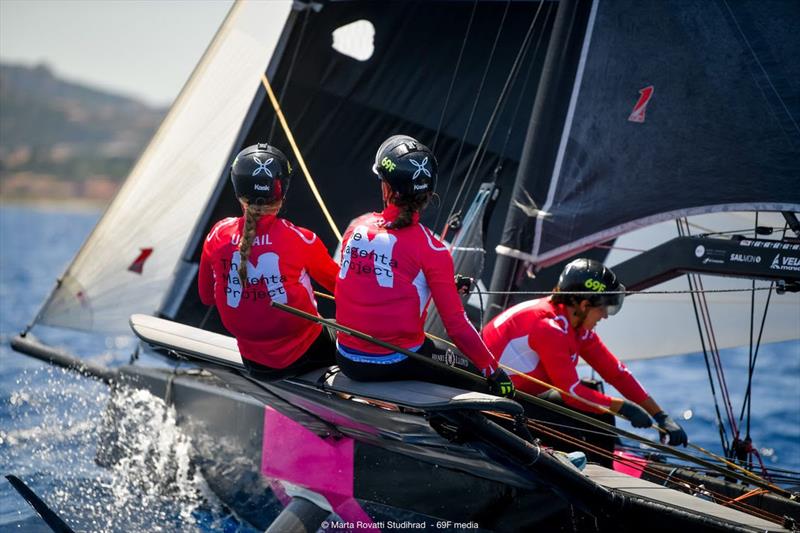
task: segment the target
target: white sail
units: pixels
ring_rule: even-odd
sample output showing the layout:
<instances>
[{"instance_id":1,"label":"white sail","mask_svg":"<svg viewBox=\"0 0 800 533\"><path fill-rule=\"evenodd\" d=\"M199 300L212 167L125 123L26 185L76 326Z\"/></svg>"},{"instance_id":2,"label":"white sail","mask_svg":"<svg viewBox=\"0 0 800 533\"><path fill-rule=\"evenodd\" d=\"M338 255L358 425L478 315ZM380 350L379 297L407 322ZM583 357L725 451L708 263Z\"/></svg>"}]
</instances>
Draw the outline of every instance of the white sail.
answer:
<instances>
[{"instance_id":1,"label":"white sail","mask_svg":"<svg viewBox=\"0 0 800 533\"><path fill-rule=\"evenodd\" d=\"M78 254L39 315L38 322L43 324L112 333L128 332L128 317L135 312L154 314L171 283L174 269L197 222L226 166L243 121L260 86L260 79L277 45L292 6L290 0L276 0L271 2L243 1L235 4L154 137L133 169L124 185Z\"/></svg>"},{"instance_id":2,"label":"white sail","mask_svg":"<svg viewBox=\"0 0 800 533\"><path fill-rule=\"evenodd\" d=\"M612 351L622 359L631 360L698 352L702 350L693 304L689 294L638 294L627 297L620 313L598 324L597 331ZM740 289L748 292L707 292L706 297L718 348L722 349L750 345L751 279L703 275L701 279L704 290L711 291ZM776 294L773 289L771 296L761 343L800 340L800 293ZM677 236L675 221L658 224L632 232L618 239L606 262L611 267L635 255L637 250L646 250ZM695 234L713 231L746 231L754 227L754 213L731 212L702 215L688 218ZM768 294L768 290L755 290L754 339L757 339ZM689 291L689 285L685 275L650 288L645 291ZM759 213L759 225L783 228L784 220L779 213ZM770 282L756 280L755 285L757 289L769 288ZM800 342L796 349L800 354Z\"/></svg>"}]
</instances>

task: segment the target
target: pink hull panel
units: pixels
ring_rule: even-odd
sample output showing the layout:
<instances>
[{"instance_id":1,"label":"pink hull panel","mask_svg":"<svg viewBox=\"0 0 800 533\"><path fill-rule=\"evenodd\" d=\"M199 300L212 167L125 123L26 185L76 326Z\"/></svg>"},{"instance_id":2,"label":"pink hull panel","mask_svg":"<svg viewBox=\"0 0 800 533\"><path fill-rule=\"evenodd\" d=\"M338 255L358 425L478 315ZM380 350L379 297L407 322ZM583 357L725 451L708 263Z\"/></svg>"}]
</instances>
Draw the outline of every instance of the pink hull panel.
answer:
<instances>
[{"instance_id":1,"label":"pink hull panel","mask_svg":"<svg viewBox=\"0 0 800 533\"><path fill-rule=\"evenodd\" d=\"M615 451L614 453L615 459L621 459L625 462L614 460L613 465L613 469L618 472L631 476L635 478L640 478L647 464L646 460L631 454L620 451Z\"/></svg>"},{"instance_id":2,"label":"pink hull panel","mask_svg":"<svg viewBox=\"0 0 800 533\"><path fill-rule=\"evenodd\" d=\"M363 524L363 531L377 531L371 519L358 503L353 496L354 474L354 442L351 438L331 439L323 439L296 422L267 406L265 412L261 471L267 477L287 481L323 495L342 519L357 524Z\"/></svg>"}]
</instances>

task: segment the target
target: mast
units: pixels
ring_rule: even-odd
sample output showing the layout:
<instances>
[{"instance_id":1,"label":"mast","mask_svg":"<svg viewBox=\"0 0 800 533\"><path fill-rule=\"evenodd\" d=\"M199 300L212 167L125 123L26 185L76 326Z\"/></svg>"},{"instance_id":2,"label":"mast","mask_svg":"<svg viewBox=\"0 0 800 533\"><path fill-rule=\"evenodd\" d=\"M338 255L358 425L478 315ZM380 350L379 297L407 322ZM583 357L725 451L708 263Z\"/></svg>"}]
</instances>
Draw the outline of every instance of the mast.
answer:
<instances>
[{"instance_id":1,"label":"mast","mask_svg":"<svg viewBox=\"0 0 800 533\"><path fill-rule=\"evenodd\" d=\"M593 2L589 0L562 0L559 5L543 68L542 77L530 119L509 207L490 285L490 291L509 291L518 285L518 276L524 261L520 254L512 255L512 251L531 249L535 216L532 199L547 193L545 188L551 176L561 136L553 133L562 131L570 98L570 89L575 79L584 39ZM508 294L490 294L484 318L484 324L506 308L509 298Z\"/></svg>"}]
</instances>

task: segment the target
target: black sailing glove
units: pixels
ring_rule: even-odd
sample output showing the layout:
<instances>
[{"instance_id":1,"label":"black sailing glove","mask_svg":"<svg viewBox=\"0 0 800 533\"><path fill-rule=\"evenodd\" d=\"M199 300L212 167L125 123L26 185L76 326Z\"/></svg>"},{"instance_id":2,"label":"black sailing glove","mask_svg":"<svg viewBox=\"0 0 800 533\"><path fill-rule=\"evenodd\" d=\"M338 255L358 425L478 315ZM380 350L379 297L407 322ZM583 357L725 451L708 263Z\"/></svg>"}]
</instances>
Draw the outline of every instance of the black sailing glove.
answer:
<instances>
[{"instance_id":1,"label":"black sailing glove","mask_svg":"<svg viewBox=\"0 0 800 533\"><path fill-rule=\"evenodd\" d=\"M513 396L515 389L513 383L506 373L502 368L499 368L486 378L488 383L489 387L491 393L498 396L509 397Z\"/></svg>"},{"instance_id":2,"label":"black sailing glove","mask_svg":"<svg viewBox=\"0 0 800 533\"><path fill-rule=\"evenodd\" d=\"M646 428L651 426L652 422L649 414L641 407L639 405L628 400L624 400L618 411L619 414L622 415L628 419L635 428Z\"/></svg>"},{"instance_id":3,"label":"black sailing glove","mask_svg":"<svg viewBox=\"0 0 800 533\"><path fill-rule=\"evenodd\" d=\"M688 436L681 426L674 421L666 412L662 411L653 416L659 427L667 433L665 434L661 433L661 442L663 443L668 440L668 444L674 446L681 445L686 446L688 442Z\"/></svg>"}]
</instances>

